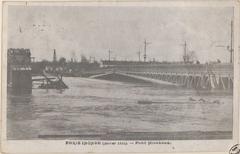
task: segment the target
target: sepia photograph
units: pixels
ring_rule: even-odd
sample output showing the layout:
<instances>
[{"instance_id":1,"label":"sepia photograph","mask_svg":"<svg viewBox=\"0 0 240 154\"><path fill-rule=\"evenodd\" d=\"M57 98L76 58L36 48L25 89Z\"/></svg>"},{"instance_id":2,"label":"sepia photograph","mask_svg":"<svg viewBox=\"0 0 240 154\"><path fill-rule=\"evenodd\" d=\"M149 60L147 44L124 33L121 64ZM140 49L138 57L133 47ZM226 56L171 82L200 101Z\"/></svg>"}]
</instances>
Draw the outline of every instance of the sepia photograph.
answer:
<instances>
[{"instance_id":1,"label":"sepia photograph","mask_svg":"<svg viewBox=\"0 0 240 154\"><path fill-rule=\"evenodd\" d=\"M32 5L26 2L19 5L6 5L6 18L3 22L6 26L6 45L3 54L6 60L6 65L5 83L6 87L2 87L2 91L6 90L6 140L31 140L35 141L70 140L64 144L72 144L75 140L84 141L124 141L131 144L135 140L143 144L143 141L166 141L170 142L191 140L232 141L234 137L234 103L236 66L236 34L236 19L235 8L232 4L220 7L206 6L167 6L161 7L153 5L57 5Z\"/></svg>"}]
</instances>

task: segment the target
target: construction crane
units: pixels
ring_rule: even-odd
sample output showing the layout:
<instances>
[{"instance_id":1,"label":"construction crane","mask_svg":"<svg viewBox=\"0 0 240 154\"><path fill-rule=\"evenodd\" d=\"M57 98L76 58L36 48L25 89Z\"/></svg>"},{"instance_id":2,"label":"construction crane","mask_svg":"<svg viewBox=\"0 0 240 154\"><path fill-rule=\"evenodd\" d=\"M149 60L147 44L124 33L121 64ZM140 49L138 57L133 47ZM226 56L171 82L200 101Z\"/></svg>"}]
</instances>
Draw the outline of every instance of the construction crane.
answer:
<instances>
[{"instance_id":1,"label":"construction crane","mask_svg":"<svg viewBox=\"0 0 240 154\"><path fill-rule=\"evenodd\" d=\"M231 20L231 34L230 45L218 45L215 47L219 47L226 48L230 53L230 63L233 63L233 56L234 48L233 50L234 43L233 39L234 40L233 25L233 20Z\"/></svg>"}]
</instances>

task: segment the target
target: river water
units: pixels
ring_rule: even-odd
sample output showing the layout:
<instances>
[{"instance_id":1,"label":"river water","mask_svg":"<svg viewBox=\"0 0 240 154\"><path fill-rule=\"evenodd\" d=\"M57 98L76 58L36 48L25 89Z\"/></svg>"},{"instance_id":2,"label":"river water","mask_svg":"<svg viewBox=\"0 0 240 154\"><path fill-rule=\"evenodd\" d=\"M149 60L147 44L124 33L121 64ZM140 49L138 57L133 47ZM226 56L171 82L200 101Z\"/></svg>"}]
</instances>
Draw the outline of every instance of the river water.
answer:
<instances>
[{"instance_id":1,"label":"river water","mask_svg":"<svg viewBox=\"0 0 240 154\"><path fill-rule=\"evenodd\" d=\"M164 85L158 85L143 83L129 83L93 79L64 77L64 80L70 89L60 90L33 89L32 94L15 95L8 93L7 112L7 135L8 139L41 139L41 136L48 135L82 135L125 132L165 132L210 131L232 131L232 103L233 99L231 93L223 92L209 92L199 91ZM142 104L138 101L146 102Z\"/></svg>"}]
</instances>

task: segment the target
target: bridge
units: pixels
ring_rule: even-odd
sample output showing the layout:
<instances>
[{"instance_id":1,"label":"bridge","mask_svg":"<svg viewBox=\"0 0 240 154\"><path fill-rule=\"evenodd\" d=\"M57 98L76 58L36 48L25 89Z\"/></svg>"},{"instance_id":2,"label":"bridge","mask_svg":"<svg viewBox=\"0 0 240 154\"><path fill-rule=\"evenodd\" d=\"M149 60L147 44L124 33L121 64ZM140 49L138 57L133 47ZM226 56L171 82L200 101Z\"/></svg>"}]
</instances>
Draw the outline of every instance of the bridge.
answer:
<instances>
[{"instance_id":1,"label":"bridge","mask_svg":"<svg viewBox=\"0 0 240 154\"><path fill-rule=\"evenodd\" d=\"M212 89L233 90L233 65L225 63L207 64L176 64L142 63L133 63L129 64L123 63L111 63L111 65L107 65L108 70L104 73L92 76L90 78L103 78L113 74L119 75L131 78L138 79L155 83L164 84L168 84L182 86L187 88L202 89Z\"/></svg>"}]
</instances>

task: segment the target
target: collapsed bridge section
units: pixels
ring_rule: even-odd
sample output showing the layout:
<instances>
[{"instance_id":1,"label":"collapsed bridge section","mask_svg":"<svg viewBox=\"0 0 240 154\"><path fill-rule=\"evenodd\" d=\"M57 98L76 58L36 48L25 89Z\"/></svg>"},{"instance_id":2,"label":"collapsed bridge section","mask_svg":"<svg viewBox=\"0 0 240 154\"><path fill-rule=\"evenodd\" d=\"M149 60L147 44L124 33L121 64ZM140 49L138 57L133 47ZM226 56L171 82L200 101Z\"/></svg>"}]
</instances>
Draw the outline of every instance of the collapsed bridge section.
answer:
<instances>
[{"instance_id":1,"label":"collapsed bridge section","mask_svg":"<svg viewBox=\"0 0 240 154\"><path fill-rule=\"evenodd\" d=\"M131 76L148 78L158 80L175 84L189 88L202 89L215 89L232 90L234 81L233 76L233 65L228 63L204 64L183 64L181 63L177 64L169 63L171 64L153 63L133 63L127 65L126 63L107 63L112 65L109 65L107 67L112 69L114 73L121 73L121 75L131 75Z\"/></svg>"}]
</instances>

